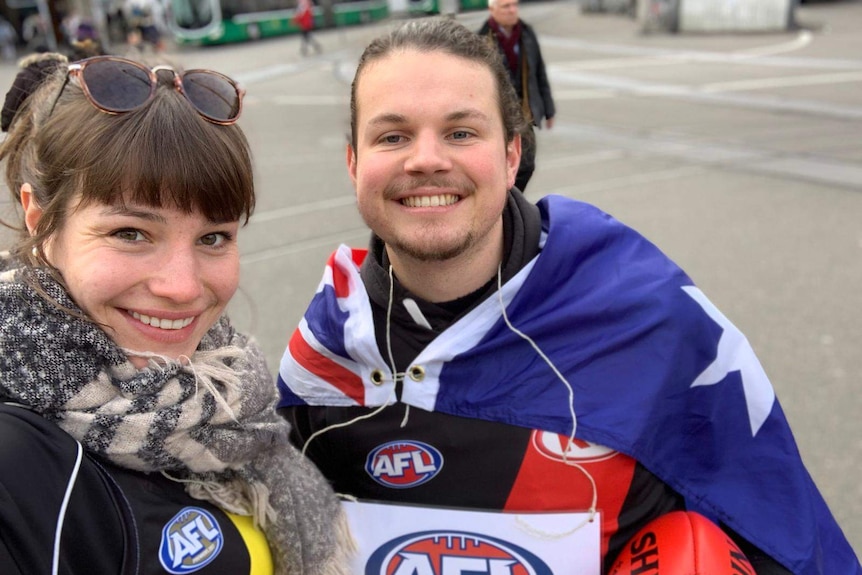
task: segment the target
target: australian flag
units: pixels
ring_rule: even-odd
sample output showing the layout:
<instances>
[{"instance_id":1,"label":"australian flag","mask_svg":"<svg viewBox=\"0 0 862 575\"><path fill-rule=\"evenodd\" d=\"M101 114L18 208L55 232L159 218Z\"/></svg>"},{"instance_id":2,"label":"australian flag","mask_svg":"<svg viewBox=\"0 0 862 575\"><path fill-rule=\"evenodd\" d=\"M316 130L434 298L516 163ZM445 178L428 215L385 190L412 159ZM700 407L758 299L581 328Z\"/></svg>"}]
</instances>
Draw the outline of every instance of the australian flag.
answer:
<instances>
[{"instance_id":1,"label":"australian flag","mask_svg":"<svg viewBox=\"0 0 862 575\"><path fill-rule=\"evenodd\" d=\"M434 340L413 362L425 370L421 383L405 377L400 401L420 408L560 433L612 448L634 458L686 498L687 505L735 531L798 575L861 575L862 568L802 462L793 436L768 378L745 337L669 258L643 237L593 206L552 195L539 203L543 221L542 252L494 295L480 304ZM358 271L366 252L342 246L329 259L322 282L282 359L278 381L282 405L378 406L396 401L393 376L377 347L370 306Z\"/></svg>"}]
</instances>

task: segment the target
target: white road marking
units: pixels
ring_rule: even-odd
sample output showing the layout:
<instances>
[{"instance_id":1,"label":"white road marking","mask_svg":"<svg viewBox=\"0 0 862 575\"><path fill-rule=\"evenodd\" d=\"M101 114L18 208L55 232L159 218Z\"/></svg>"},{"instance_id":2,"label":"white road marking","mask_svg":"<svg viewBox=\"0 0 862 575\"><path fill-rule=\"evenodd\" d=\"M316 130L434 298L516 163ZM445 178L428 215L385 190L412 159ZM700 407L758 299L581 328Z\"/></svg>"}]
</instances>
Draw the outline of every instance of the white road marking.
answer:
<instances>
[{"instance_id":1,"label":"white road marking","mask_svg":"<svg viewBox=\"0 0 862 575\"><path fill-rule=\"evenodd\" d=\"M720 82L700 85L695 88L701 92L710 93L736 91L757 90L775 88L833 84L862 81L862 71L858 72L850 72L795 76L765 78Z\"/></svg>"}]
</instances>

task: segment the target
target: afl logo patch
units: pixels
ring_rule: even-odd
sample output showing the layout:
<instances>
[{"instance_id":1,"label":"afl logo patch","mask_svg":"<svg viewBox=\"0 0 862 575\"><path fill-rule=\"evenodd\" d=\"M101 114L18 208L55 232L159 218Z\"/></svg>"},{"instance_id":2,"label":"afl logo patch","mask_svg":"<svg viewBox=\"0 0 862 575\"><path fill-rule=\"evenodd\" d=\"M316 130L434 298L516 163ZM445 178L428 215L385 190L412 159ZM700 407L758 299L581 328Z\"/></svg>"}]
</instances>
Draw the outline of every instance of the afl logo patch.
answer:
<instances>
[{"instance_id":1,"label":"afl logo patch","mask_svg":"<svg viewBox=\"0 0 862 575\"><path fill-rule=\"evenodd\" d=\"M578 463L593 463L603 461L613 457L619 453L609 448L575 438L570 444L569 437L550 432L534 430L532 434L532 442L535 449L542 455L550 459L561 462L570 461Z\"/></svg>"},{"instance_id":2,"label":"afl logo patch","mask_svg":"<svg viewBox=\"0 0 862 575\"><path fill-rule=\"evenodd\" d=\"M222 550L224 543L222 531L214 516L206 510L196 507L185 507L163 527L159 555L160 563L170 574L179 575L195 572L212 562Z\"/></svg>"},{"instance_id":3,"label":"afl logo patch","mask_svg":"<svg viewBox=\"0 0 862 575\"><path fill-rule=\"evenodd\" d=\"M439 473L443 465L443 458L440 452L432 446L418 441L405 440L386 443L376 448L370 452L367 458L365 468L367 473L376 481L385 486L398 489L415 487L431 480Z\"/></svg>"},{"instance_id":4,"label":"afl logo patch","mask_svg":"<svg viewBox=\"0 0 862 575\"><path fill-rule=\"evenodd\" d=\"M498 538L471 533L452 531L427 531L403 536L393 540L378 548L370 557L366 565L365 575L466 575L553 575L551 569L535 555L522 548Z\"/></svg>"}]
</instances>

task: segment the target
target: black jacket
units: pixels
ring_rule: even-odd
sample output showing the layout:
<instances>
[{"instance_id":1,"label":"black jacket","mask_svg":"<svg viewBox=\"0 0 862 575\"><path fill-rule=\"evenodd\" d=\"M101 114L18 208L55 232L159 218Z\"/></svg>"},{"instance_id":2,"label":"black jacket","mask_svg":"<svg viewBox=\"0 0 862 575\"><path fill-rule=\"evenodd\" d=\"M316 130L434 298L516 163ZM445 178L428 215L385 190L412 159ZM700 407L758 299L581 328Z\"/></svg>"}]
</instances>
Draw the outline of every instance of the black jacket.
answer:
<instances>
[{"instance_id":1,"label":"black jacket","mask_svg":"<svg viewBox=\"0 0 862 575\"><path fill-rule=\"evenodd\" d=\"M157 473L150 474L122 469L83 451L80 444L53 423L25 408L0 402L0 572L4 575L46 575L56 572L65 575L116 575L181 573L196 561L207 566L194 571L196 575L249 574L251 559L243 537L230 518L215 506L191 498L181 485ZM171 563L168 548L171 543L177 564ZM184 531L192 537L183 539L183 527L198 520ZM163 568L163 561L168 561L174 572ZM59 569L51 568L56 560ZM211 517L217 525L208 523Z\"/></svg>"},{"instance_id":2,"label":"black jacket","mask_svg":"<svg viewBox=\"0 0 862 575\"><path fill-rule=\"evenodd\" d=\"M556 111L542 55L536 34L528 24L521 20L522 31L519 46L519 69L517 73L509 70L510 78L521 101L525 99L524 86L526 85L526 96L534 124L540 127L543 119L552 118L556 115ZM501 49L487 20L477 33L487 36Z\"/></svg>"}]
</instances>

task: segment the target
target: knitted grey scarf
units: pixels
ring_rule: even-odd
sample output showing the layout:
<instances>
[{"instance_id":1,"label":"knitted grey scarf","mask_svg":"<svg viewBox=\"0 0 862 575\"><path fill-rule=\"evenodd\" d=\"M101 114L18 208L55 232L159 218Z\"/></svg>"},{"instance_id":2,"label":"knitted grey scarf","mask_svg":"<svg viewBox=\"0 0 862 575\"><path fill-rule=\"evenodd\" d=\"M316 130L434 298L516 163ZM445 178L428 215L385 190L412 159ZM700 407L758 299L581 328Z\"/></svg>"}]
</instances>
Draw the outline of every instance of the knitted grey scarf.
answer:
<instances>
[{"instance_id":1,"label":"knitted grey scarf","mask_svg":"<svg viewBox=\"0 0 862 575\"><path fill-rule=\"evenodd\" d=\"M288 443L289 425L274 412L276 390L258 345L232 328L225 316L205 335L194 356L177 361L153 357L148 368L138 370L100 327L67 312L81 312L62 287L43 269L20 268L0 272L0 398L27 406L64 429L90 451L126 468L148 472L161 472L183 483L194 498L209 500L229 512L253 516L267 535L278 575L347 575L346 558L352 547L343 512L323 476ZM11 262L6 254L0 257L0 270L6 269ZM53 303L35 291L32 284L38 283Z\"/></svg>"}]
</instances>

